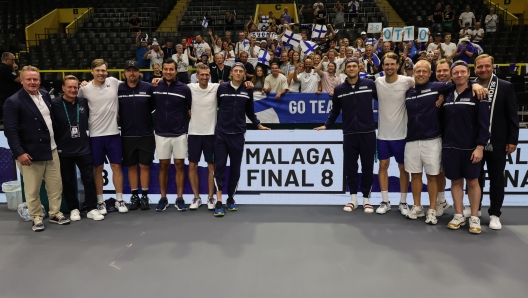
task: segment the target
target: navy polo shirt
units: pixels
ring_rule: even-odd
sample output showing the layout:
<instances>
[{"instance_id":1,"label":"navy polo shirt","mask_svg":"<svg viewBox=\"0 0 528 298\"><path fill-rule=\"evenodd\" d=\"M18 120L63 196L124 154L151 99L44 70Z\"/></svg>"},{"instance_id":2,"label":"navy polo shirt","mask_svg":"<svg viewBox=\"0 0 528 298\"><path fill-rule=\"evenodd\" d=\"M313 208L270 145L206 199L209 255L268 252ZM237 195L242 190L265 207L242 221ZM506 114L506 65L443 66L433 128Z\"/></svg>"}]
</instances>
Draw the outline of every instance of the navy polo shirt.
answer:
<instances>
[{"instance_id":1,"label":"navy polo shirt","mask_svg":"<svg viewBox=\"0 0 528 298\"><path fill-rule=\"evenodd\" d=\"M67 101L62 97L53 98L51 102L51 111L53 115L53 122L54 136L59 156L70 157L90 154L89 139L87 134L88 126L88 105L86 99L81 97L77 97L74 104ZM66 115L64 107L65 104L72 127L78 125L80 138L71 138L70 124ZM79 107L79 123L77 123L77 104Z\"/></svg>"}]
</instances>

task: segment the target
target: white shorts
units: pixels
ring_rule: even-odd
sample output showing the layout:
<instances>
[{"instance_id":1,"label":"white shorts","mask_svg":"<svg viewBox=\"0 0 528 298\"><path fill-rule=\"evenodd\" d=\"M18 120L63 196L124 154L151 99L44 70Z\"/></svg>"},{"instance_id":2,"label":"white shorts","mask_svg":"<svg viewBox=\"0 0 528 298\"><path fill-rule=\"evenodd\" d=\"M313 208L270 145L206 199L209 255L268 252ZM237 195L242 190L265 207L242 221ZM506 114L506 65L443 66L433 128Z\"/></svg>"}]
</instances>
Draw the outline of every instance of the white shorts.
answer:
<instances>
[{"instance_id":1,"label":"white shorts","mask_svg":"<svg viewBox=\"0 0 528 298\"><path fill-rule=\"evenodd\" d=\"M407 142L405 146L404 159L405 171L412 173L422 173L424 168L427 175L438 175L441 171L442 141L441 137L436 139L428 140Z\"/></svg>"},{"instance_id":2,"label":"white shorts","mask_svg":"<svg viewBox=\"0 0 528 298\"><path fill-rule=\"evenodd\" d=\"M161 160L164 159L171 159L171 155L176 159L183 159L187 158L188 154L188 146L187 135L186 134L176 137L166 137L155 135L156 148L156 152L157 158Z\"/></svg>"}]
</instances>

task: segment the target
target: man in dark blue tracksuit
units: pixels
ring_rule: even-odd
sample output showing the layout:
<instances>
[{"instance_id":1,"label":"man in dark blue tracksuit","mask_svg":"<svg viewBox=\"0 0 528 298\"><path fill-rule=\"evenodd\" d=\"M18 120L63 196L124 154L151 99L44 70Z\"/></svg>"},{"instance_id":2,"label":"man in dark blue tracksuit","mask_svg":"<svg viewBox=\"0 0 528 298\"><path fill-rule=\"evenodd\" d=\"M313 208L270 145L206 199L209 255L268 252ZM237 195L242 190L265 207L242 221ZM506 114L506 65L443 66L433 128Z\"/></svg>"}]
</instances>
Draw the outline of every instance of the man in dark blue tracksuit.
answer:
<instances>
[{"instance_id":1,"label":"man in dark blue tracksuit","mask_svg":"<svg viewBox=\"0 0 528 298\"><path fill-rule=\"evenodd\" d=\"M226 208L231 211L236 211L237 207L234 198L240 176L240 171L244 147L246 127L246 116L261 130L270 130L261 124L254 112L253 91L246 88L244 83L245 79L245 68L242 63L238 62L232 66L230 78L230 82L223 83L218 87L217 96L219 110L217 122L215 130L214 153L215 168L214 175L214 179L217 196L217 201L214 212L214 216L220 217L224 215L222 204L222 190L224 186L227 161L228 155L230 159L230 174L228 186L228 198L226 201Z\"/></svg>"},{"instance_id":2,"label":"man in dark blue tracksuit","mask_svg":"<svg viewBox=\"0 0 528 298\"><path fill-rule=\"evenodd\" d=\"M468 85L469 73L469 66L464 61L457 61L451 67L452 78L456 85L456 90L448 95L444 103L444 132L442 146L442 160L446 177L451 180L451 186L456 214L447 227L451 229L458 229L465 224L462 201L463 197L463 180L466 180L472 215L470 219L470 233L481 234L480 220L477 215L480 201L480 189L478 181L480 174L484 147L491 135L489 131L490 119L489 114L489 100L483 100L479 101L476 97L472 96L472 92Z\"/></svg>"},{"instance_id":3,"label":"man in dark blue tracksuit","mask_svg":"<svg viewBox=\"0 0 528 298\"><path fill-rule=\"evenodd\" d=\"M189 117L188 112L191 108L191 92L188 86L176 80L177 69L177 65L175 61L169 58L164 61L162 66L163 78L159 83L158 86L153 88L153 95L156 107L155 135L156 147L156 154L160 161L160 167L159 178L161 198L156 208L157 211L164 211L168 205L167 192L168 178L168 174L171 162L171 157L173 157L176 170L176 176L177 198L174 206L180 211L187 210L183 196L184 180L185 176L184 171L184 160L188 155L187 136L189 121Z\"/></svg>"},{"instance_id":4,"label":"man in dark blue tracksuit","mask_svg":"<svg viewBox=\"0 0 528 298\"><path fill-rule=\"evenodd\" d=\"M152 84L140 80L139 64L135 61L131 60L125 63L125 72L126 82L119 85L118 93L119 107L119 115L121 130L123 157L122 165L128 167L128 174L132 195L130 202L129 210L136 210L139 208L146 210L150 209L148 194L148 190L150 182L150 166L154 158L155 144L153 129L152 111L156 108L152 92ZM141 180L142 191L142 195L140 200L138 193L139 180ZM140 179L138 179L137 167L139 162L140 168Z\"/></svg>"},{"instance_id":5,"label":"man in dark blue tracksuit","mask_svg":"<svg viewBox=\"0 0 528 298\"><path fill-rule=\"evenodd\" d=\"M332 99L333 106L329 116L324 126L317 127L315 130L324 130L332 126L342 110L343 116L343 125L342 123L343 135L344 165L347 178L347 183L351 196L351 202L345 205L344 210L349 212L354 210L358 207L357 196L357 189L359 177L358 172L358 156L361 160L362 170L362 179L360 187L363 195L363 202L364 208L372 208L369 201L373 182L373 171L374 159L376 148L376 125L374 118L372 104L372 98L377 99L376 86L374 81L364 78L359 78L359 61L355 58L350 58L345 61L345 70L347 77L346 81L334 89L334 93Z\"/></svg>"}]
</instances>

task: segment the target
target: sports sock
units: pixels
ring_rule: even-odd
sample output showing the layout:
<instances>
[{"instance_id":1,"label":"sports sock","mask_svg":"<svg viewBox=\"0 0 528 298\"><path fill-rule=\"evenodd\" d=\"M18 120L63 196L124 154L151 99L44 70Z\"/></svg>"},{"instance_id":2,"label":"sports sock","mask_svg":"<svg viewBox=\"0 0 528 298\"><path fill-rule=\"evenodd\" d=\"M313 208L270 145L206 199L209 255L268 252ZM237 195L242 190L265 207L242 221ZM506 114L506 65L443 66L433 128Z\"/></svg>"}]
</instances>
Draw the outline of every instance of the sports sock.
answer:
<instances>
[{"instance_id":1,"label":"sports sock","mask_svg":"<svg viewBox=\"0 0 528 298\"><path fill-rule=\"evenodd\" d=\"M148 192L149 188L142 188L142 194L143 196L147 196L148 194Z\"/></svg>"},{"instance_id":2,"label":"sports sock","mask_svg":"<svg viewBox=\"0 0 528 298\"><path fill-rule=\"evenodd\" d=\"M133 196L138 196L138 189L132 189L131 191Z\"/></svg>"},{"instance_id":3,"label":"sports sock","mask_svg":"<svg viewBox=\"0 0 528 298\"><path fill-rule=\"evenodd\" d=\"M382 198L383 202L389 202L388 195L388 191L381 191Z\"/></svg>"},{"instance_id":4,"label":"sports sock","mask_svg":"<svg viewBox=\"0 0 528 298\"><path fill-rule=\"evenodd\" d=\"M370 199L369 198L365 198L364 196L363 201L363 205L365 206L366 205L370 205Z\"/></svg>"},{"instance_id":5,"label":"sports sock","mask_svg":"<svg viewBox=\"0 0 528 298\"><path fill-rule=\"evenodd\" d=\"M103 203L104 201L102 193L101 195L97 195L97 202L99 203Z\"/></svg>"},{"instance_id":6,"label":"sports sock","mask_svg":"<svg viewBox=\"0 0 528 298\"><path fill-rule=\"evenodd\" d=\"M122 194L123 193L116 193L116 197L117 201L123 201Z\"/></svg>"},{"instance_id":7,"label":"sports sock","mask_svg":"<svg viewBox=\"0 0 528 298\"><path fill-rule=\"evenodd\" d=\"M400 203L407 203L407 193L401 193Z\"/></svg>"},{"instance_id":8,"label":"sports sock","mask_svg":"<svg viewBox=\"0 0 528 298\"><path fill-rule=\"evenodd\" d=\"M438 203L444 203L446 201L445 198L445 192L439 192L438 195L437 199Z\"/></svg>"},{"instance_id":9,"label":"sports sock","mask_svg":"<svg viewBox=\"0 0 528 298\"><path fill-rule=\"evenodd\" d=\"M351 202L354 206L358 206L357 195L358 194L351 194Z\"/></svg>"}]
</instances>

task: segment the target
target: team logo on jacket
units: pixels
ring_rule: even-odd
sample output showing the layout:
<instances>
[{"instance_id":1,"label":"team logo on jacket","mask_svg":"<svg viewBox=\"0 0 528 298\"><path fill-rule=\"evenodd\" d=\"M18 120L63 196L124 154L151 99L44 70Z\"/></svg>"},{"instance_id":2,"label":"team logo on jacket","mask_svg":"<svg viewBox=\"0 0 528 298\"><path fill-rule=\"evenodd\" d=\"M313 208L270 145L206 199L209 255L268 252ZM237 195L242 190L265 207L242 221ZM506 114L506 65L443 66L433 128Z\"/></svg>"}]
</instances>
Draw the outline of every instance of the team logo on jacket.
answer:
<instances>
[{"instance_id":1,"label":"team logo on jacket","mask_svg":"<svg viewBox=\"0 0 528 298\"><path fill-rule=\"evenodd\" d=\"M240 92L240 94L244 95L248 95L248 93L246 92Z\"/></svg>"},{"instance_id":2,"label":"team logo on jacket","mask_svg":"<svg viewBox=\"0 0 528 298\"><path fill-rule=\"evenodd\" d=\"M424 89L426 90L422 90L421 93L431 92L431 89Z\"/></svg>"},{"instance_id":3,"label":"team logo on jacket","mask_svg":"<svg viewBox=\"0 0 528 298\"><path fill-rule=\"evenodd\" d=\"M139 92L139 94L144 95L147 93L145 92Z\"/></svg>"},{"instance_id":4,"label":"team logo on jacket","mask_svg":"<svg viewBox=\"0 0 528 298\"><path fill-rule=\"evenodd\" d=\"M362 89L366 89L369 87L367 86L362 86L358 88L361 90Z\"/></svg>"},{"instance_id":5,"label":"team logo on jacket","mask_svg":"<svg viewBox=\"0 0 528 298\"><path fill-rule=\"evenodd\" d=\"M84 107L80 107L79 110L80 113L84 113L85 110Z\"/></svg>"},{"instance_id":6,"label":"team logo on jacket","mask_svg":"<svg viewBox=\"0 0 528 298\"><path fill-rule=\"evenodd\" d=\"M463 102L468 102L472 99L468 98L461 98L460 101Z\"/></svg>"}]
</instances>

